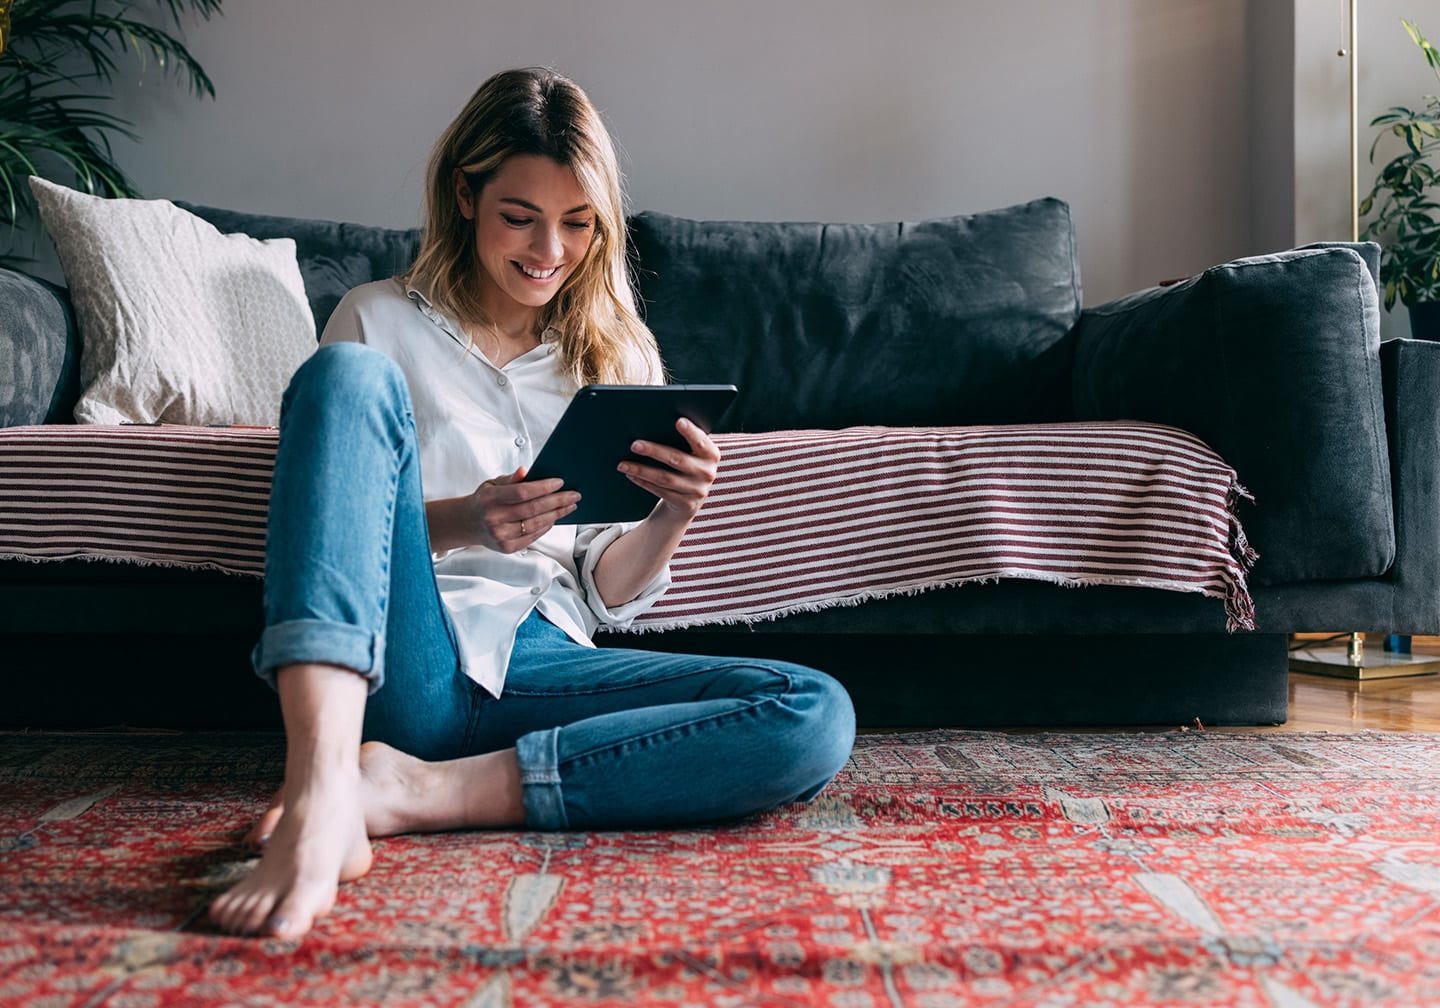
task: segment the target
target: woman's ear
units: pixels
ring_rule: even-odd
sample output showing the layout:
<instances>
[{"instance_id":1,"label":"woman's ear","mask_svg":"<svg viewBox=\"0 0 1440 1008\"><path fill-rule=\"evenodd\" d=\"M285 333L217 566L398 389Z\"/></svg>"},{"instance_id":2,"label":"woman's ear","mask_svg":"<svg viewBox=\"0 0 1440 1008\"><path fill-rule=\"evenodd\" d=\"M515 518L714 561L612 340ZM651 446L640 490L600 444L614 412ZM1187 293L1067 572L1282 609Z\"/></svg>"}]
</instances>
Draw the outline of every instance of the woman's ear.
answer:
<instances>
[{"instance_id":1,"label":"woman's ear","mask_svg":"<svg viewBox=\"0 0 1440 1008\"><path fill-rule=\"evenodd\" d=\"M468 220L473 220L476 212L475 204L478 194L472 192L470 184L463 171L457 169L453 175L457 205L463 217Z\"/></svg>"}]
</instances>

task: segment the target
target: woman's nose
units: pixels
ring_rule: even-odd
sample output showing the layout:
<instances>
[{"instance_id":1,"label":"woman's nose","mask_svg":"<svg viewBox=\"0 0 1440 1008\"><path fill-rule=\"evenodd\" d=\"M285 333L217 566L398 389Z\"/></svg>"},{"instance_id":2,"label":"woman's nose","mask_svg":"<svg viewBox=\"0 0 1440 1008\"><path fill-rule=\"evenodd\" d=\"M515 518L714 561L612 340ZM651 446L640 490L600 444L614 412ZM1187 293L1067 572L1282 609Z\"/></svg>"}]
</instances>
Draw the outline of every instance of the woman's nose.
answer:
<instances>
[{"instance_id":1,"label":"woman's nose","mask_svg":"<svg viewBox=\"0 0 1440 1008\"><path fill-rule=\"evenodd\" d=\"M563 248L560 234L558 228L541 227L536 229L532 243L532 252L547 265L553 264L558 258Z\"/></svg>"}]
</instances>

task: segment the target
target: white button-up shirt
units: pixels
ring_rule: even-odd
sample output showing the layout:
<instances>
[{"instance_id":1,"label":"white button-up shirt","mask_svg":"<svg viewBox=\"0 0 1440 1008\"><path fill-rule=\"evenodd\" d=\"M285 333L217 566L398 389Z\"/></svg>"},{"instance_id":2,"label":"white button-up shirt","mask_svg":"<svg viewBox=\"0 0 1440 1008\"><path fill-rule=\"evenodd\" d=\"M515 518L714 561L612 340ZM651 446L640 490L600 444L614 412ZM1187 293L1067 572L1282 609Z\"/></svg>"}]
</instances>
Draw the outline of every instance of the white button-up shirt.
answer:
<instances>
[{"instance_id":1,"label":"white button-up shirt","mask_svg":"<svg viewBox=\"0 0 1440 1008\"><path fill-rule=\"evenodd\" d=\"M361 342L390 355L405 373L414 409L425 500L469 495L484 481L531 465L577 388L563 371L553 332L547 332L540 346L497 369L467 338L461 326L439 313L421 293L392 279L359 286L342 298L325 329L320 343ZM593 579L594 566L604 549L633 525L556 526L528 549L508 555L477 545L434 555L437 583L457 633L462 671L494 696L500 695L518 626L535 608L578 643L591 645L591 635L600 623L624 627L653 603L669 585L668 569L634 600L614 609L606 608ZM658 359L649 369L659 375Z\"/></svg>"}]
</instances>

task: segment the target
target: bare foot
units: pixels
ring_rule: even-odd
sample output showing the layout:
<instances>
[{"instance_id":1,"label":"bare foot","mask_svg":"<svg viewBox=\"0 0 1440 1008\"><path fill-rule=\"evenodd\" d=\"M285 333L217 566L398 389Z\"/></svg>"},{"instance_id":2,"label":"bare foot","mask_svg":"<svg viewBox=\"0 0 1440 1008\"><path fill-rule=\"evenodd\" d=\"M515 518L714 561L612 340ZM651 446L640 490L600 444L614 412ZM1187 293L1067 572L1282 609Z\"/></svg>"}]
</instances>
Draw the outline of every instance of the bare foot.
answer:
<instances>
[{"instance_id":1,"label":"bare foot","mask_svg":"<svg viewBox=\"0 0 1440 1008\"><path fill-rule=\"evenodd\" d=\"M317 919L331 912L339 883L357 879L371 870L372 854L361 808L359 773L352 770L291 796L280 810L259 865L246 878L214 901L208 915L219 928L230 933L297 937L306 933Z\"/></svg>"},{"instance_id":2,"label":"bare foot","mask_svg":"<svg viewBox=\"0 0 1440 1008\"><path fill-rule=\"evenodd\" d=\"M523 823L523 808L513 750L487 754L443 763L430 763L377 741L362 744L359 759L359 800L366 834L371 838L462 828L515 825ZM285 808L285 788L282 784L267 809L247 833L245 843L254 849L266 849L283 819Z\"/></svg>"},{"instance_id":3,"label":"bare foot","mask_svg":"<svg viewBox=\"0 0 1440 1008\"><path fill-rule=\"evenodd\" d=\"M410 779L419 777L427 766L424 762L377 741L363 744L360 751L360 803L367 835L372 838L390 836L415 830L397 813L406 793L411 790ZM285 788L283 784L273 795L266 810L251 827L244 839L244 846L255 851L264 851L285 812Z\"/></svg>"},{"instance_id":4,"label":"bare foot","mask_svg":"<svg viewBox=\"0 0 1440 1008\"><path fill-rule=\"evenodd\" d=\"M384 837L413 832L432 832L450 829L501 824L492 822L472 821L455 809L463 802L467 782L484 789L485 783L479 779L481 762L487 757L475 757L443 763L430 763L379 742L368 742L361 746L360 765L363 782L362 789L366 828L371 837ZM470 771L469 775L452 773L462 768Z\"/></svg>"}]
</instances>

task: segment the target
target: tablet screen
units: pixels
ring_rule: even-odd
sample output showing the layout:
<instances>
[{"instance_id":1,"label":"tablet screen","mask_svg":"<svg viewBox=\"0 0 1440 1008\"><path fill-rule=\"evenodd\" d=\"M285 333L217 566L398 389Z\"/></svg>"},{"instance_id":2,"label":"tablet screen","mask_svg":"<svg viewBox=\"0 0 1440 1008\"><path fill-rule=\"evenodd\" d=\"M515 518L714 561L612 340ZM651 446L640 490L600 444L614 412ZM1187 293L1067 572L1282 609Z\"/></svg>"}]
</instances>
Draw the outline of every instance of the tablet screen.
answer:
<instances>
[{"instance_id":1,"label":"tablet screen","mask_svg":"<svg viewBox=\"0 0 1440 1008\"><path fill-rule=\"evenodd\" d=\"M638 438L687 450L688 446L674 425L681 416L689 419L708 433L715 428L737 393L734 385L590 385L578 390L529 470L527 480L557 477L565 481L565 487L582 494L577 509L559 520L561 525L638 521L650 513L658 498L630 482L616 467L625 458L655 464L630 452L630 444Z\"/></svg>"}]
</instances>

